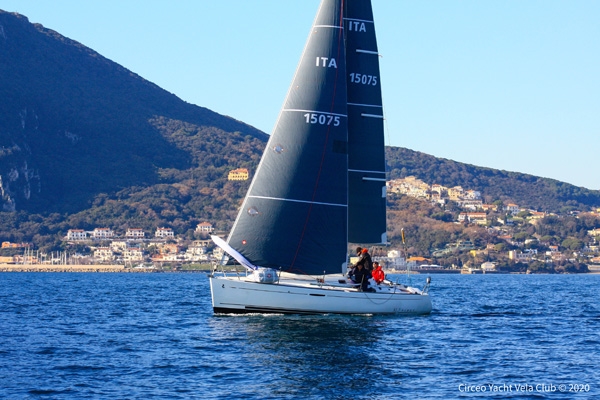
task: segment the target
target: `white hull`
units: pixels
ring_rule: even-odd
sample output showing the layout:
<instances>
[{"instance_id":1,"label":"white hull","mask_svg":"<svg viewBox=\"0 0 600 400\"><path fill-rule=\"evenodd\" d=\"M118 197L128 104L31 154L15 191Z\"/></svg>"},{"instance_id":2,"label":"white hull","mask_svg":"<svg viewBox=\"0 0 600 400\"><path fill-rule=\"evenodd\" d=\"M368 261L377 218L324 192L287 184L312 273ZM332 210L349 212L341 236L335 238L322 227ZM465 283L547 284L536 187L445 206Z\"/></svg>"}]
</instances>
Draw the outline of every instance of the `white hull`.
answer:
<instances>
[{"instance_id":1,"label":"white hull","mask_svg":"<svg viewBox=\"0 0 600 400\"><path fill-rule=\"evenodd\" d=\"M315 280L289 279L282 279L275 283L259 283L245 277L219 276L210 276L210 283L214 313L283 313L306 314L402 314L409 315L430 314L432 307L430 296L417 289L394 284L390 282L373 286L376 292L363 292L349 284L340 284L338 280L327 281L323 284ZM340 280L345 279L340 275Z\"/></svg>"}]
</instances>

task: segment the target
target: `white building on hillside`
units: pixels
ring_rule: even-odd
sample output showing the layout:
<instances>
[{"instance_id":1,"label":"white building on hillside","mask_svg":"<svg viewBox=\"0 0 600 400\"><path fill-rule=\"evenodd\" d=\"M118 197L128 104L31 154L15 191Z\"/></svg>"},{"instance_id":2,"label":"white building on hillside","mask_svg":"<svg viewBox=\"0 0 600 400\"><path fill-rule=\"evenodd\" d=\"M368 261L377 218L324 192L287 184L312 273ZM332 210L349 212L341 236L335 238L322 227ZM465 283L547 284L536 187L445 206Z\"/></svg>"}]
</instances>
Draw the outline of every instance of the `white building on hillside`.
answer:
<instances>
[{"instance_id":1,"label":"white building on hillside","mask_svg":"<svg viewBox=\"0 0 600 400\"><path fill-rule=\"evenodd\" d=\"M214 230L213 225L208 222L203 222L198 224L195 230L195 232L200 233L207 233L209 234L213 232Z\"/></svg>"},{"instance_id":2,"label":"white building on hillside","mask_svg":"<svg viewBox=\"0 0 600 400\"><path fill-rule=\"evenodd\" d=\"M69 229L67 235L67 240L79 241L80 240L87 240L87 232L81 229Z\"/></svg>"},{"instance_id":3,"label":"white building on hillside","mask_svg":"<svg viewBox=\"0 0 600 400\"><path fill-rule=\"evenodd\" d=\"M128 238L143 238L146 236L145 235L144 231L140 228L128 228L125 236Z\"/></svg>"},{"instance_id":4,"label":"white building on hillside","mask_svg":"<svg viewBox=\"0 0 600 400\"><path fill-rule=\"evenodd\" d=\"M174 237L174 233L172 229L170 228L158 227L155 233L155 237L164 238L172 238Z\"/></svg>"},{"instance_id":5,"label":"white building on hillside","mask_svg":"<svg viewBox=\"0 0 600 400\"><path fill-rule=\"evenodd\" d=\"M95 239L104 239L111 238L114 236L114 232L111 229L107 228L95 228L93 232L92 233L92 237Z\"/></svg>"}]
</instances>

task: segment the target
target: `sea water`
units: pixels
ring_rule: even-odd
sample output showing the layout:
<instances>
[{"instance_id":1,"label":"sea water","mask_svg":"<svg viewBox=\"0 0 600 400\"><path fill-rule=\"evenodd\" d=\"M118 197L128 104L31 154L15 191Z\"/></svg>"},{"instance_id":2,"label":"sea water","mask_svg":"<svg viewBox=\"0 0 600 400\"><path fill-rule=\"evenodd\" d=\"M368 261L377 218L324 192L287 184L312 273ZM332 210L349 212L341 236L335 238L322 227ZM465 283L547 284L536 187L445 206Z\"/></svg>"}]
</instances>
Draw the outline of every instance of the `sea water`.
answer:
<instances>
[{"instance_id":1,"label":"sea water","mask_svg":"<svg viewBox=\"0 0 600 400\"><path fill-rule=\"evenodd\" d=\"M600 275L433 275L430 293L434 302L431 315L410 317L390 316L213 315L208 280L204 273L107 274L95 273L1 273L0 278L0 398L17 399L257 399L520 398L543 399L600 398ZM424 286L426 275L413 275L409 278L414 286ZM409 280L406 276L396 276L402 282Z\"/></svg>"}]
</instances>

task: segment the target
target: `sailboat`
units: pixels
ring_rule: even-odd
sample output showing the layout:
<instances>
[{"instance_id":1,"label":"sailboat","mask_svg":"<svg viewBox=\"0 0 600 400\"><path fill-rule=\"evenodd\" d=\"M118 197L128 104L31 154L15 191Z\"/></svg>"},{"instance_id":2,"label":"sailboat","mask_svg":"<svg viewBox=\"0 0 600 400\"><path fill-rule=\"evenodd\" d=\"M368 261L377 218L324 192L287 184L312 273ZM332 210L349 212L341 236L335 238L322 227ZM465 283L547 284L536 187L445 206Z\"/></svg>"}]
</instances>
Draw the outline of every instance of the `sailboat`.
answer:
<instances>
[{"instance_id":1,"label":"sailboat","mask_svg":"<svg viewBox=\"0 0 600 400\"><path fill-rule=\"evenodd\" d=\"M322 0L294 77L276 124L227 240L212 235L213 242L245 268L245 273L235 274L214 270L209 277L214 313L387 314L429 314L432 308L428 283L421 289L386 280L379 284L372 281L367 291L347 278L349 243L373 245L386 243L386 197L383 113L378 51L370 0Z\"/></svg>"}]
</instances>

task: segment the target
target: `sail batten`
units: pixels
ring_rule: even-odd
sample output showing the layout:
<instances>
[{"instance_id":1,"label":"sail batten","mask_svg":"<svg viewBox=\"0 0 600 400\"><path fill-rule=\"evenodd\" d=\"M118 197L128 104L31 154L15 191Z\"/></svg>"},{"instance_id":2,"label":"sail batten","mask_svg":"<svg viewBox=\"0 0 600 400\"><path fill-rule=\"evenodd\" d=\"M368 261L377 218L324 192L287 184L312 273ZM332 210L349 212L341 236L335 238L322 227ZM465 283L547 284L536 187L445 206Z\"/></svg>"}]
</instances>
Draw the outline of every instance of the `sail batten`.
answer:
<instances>
[{"instance_id":1,"label":"sail batten","mask_svg":"<svg viewBox=\"0 0 600 400\"><path fill-rule=\"evenodd\" d=\"M313 28L329 28L338 29L342 29L344 28L340 26L328 25L314 25Z\"/></svg>"},{"instance_id":2,"label":"sail batten","mask_svg":"<svg viewBox=\"0 0 600 400\"><path fill-rule=\"evenodd\" d=\"M282 109L282 111L289 112L303 112L314 113L325 114L329 115L338 116L346 118L348 116L345 114L339 114L326 111L314 110L291 109L290 109Z\"/></svg>"},{"instance_id":3,"label":"sail batten","mask_svg":"<svg viewBox=\"0 0 600 400\"><path fill-rule=\"evenodd\" d=\"M349 169L349 172L367 173L382 174L386 174L386 172L385 171L367 170L363 170Z\"/></svg>"},{"instance_id":4,"label":"sail batten","mask_svg":"<svg viewBox=\"0 0 600 400\"><path fill-rule=\"evenodd\" d=\"M380 104L366 104L352 103L348 103L349 106L366 107L382 108L382 105Z\"/></svg>"},{"instance_id":5,"label":"sail batten","mask_svg":"<svg viewBox=\"0 0 600 400\"><path fill-rule=\"evenodd\" d=\"M328 206L341 207L347 207L347 204L342 204L326 203L310 201L301 200L288 198L277 198L273 197L255 196L249 196L250 198L263 199L281 201L297 202L300 203L315 204Z\"/></svg>"},{"instance_id":6,"label":"sail batten","mask_svg":"<svg viewBox=\"0 0 600 400\"><path fill-rule=\"evenodd\" d=\"M375 118L379 118L383 119L385 117L382 115L373 114L361 113L361 116L364 117Z\"/></svg>"}]
</instances>

